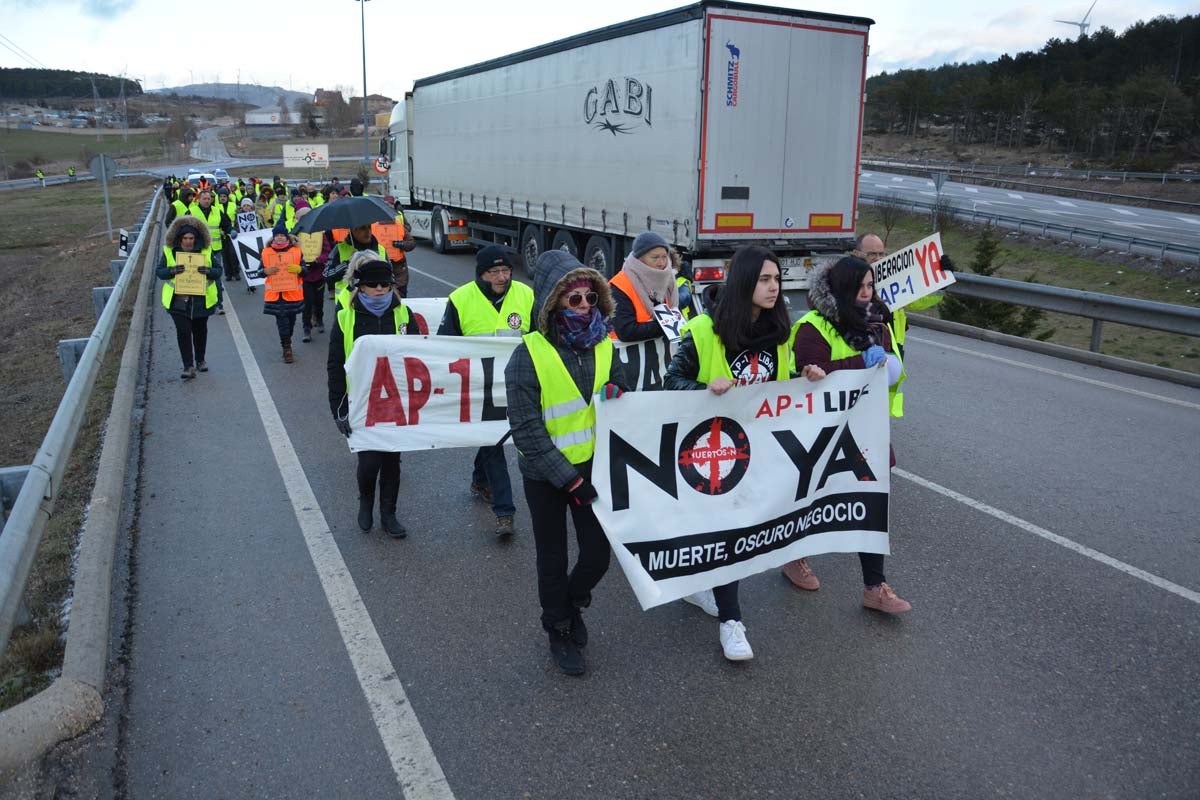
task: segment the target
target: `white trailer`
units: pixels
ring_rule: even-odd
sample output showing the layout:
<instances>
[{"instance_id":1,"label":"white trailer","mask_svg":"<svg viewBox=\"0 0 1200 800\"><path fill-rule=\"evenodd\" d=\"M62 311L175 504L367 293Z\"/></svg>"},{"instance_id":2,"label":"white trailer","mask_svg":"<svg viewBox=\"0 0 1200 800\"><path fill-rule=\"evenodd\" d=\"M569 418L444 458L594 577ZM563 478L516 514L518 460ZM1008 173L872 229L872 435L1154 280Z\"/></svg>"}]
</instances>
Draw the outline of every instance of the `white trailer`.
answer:
<instances>
[{"instance_id":1,"label":"white trailer","mask_svg":"<svg viewBox=\"0 0 1200 800\"><path fill-rule=\"evenodd\" d=\"M416 81L412 92L396 105L381 152L390 158L389 189L404 205L417 237L428 237L439 251L498 242L517 248L528 266L547 248L564 248L609 276L619 267L635 235L646 229L658 231L690 260L698 282L720 280L732 249L749 242L769 246L780 257L787 289L807 286L806 268L850 250L854 234L869 19L738 3L706 1L644 17Z\"/></svg>"}]
</instances>

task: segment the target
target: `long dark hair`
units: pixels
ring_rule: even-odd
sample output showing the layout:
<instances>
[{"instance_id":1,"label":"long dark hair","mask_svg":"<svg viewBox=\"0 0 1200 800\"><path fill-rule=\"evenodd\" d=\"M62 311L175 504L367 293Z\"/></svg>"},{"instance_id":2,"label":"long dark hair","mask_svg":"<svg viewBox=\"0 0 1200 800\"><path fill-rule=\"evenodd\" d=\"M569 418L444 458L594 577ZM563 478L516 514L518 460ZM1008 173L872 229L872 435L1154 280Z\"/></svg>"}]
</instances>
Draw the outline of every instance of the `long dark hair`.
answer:
<instances>
[{"instance_id":1,"label":"long dark hair","mask_svg":"<svg viewBox=\"0 0 1200 800\"><path fill-rule=\"evenodd\" d=\"M765 261L770 261L778 265L780 259L770 250L762 246L752 245L739 248L733 254L720 299L712 313L714 330L727 349L736 352L766 340L777 345L787 340L790 330L790 323L782 291L773 309L762 309L756 322L753 317L753 295Z\"/></svg>"},{"instance_id":2,"label":"long dark hair","mask_svg":"<svg viewBox=\"0 0 1200 800\"><path fill-rule=\"evenodd\" d=\"M855 348L874 333L868 324L867 311L889 324L892 320L892 314L885 304L880 300L877 293L873 294L868 311L857 305L856 298L863 279L873 269L865 260L852 256L840 258L829 270L827 276L830 292L837 306L838 319L830 321L842 336Z\"/></svg>"}]
</instances>

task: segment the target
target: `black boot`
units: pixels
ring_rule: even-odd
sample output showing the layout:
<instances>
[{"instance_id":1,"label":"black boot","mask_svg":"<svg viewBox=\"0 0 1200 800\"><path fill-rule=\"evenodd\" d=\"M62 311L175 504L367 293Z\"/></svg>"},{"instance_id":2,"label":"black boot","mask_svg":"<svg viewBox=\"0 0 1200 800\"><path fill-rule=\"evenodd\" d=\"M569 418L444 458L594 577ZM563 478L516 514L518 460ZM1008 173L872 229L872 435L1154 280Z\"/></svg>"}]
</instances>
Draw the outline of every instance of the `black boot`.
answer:
<instances>
[{"instance_id":1,"label":"black boot","mask_svg":"<svg viewBox=\"0 0 1200 800\"><path fill-rule=\"evenodd\" d=\"M575 676L583 675L586 670L585 660L582 652L573 640L570 619L559 623L548 631L551 652L561 672L568 675Z\"/></svg>"},{"instance_id":2,"label":"black boot","mask_svg":"<svg viewBox=\"0 0 1200 800\"><path fill-rule=\"evenodd\" d=\"M580 608L575 608L570 621L570 636L574 643L580 648L586 647L588 640L588 632L583 620Z\"/></svg>"},{"instance_id":3,"label":"black boot","mask_svg":"<svg viewBox=\"0 0 1200 800\"><path fill-rule=\"evenodd\" d=\"M398 519L395 512L399 489L398 485L386 485L380 484L380 517L381 525L386 532L394 538L405 538L407 534L406 528Z\"/></svg>"},{"instance_id":4,"label":"black boot","mask_svg":"<svg viewBox=\"0 0 1200 800\"><path fill-rule=\"evenodd\" d=\"M373 526L373 514L374 496L365 496L360 494L359 501L359 507L357 519L360 529L364 532L370 531Z\"/></svg>"}]
</instances>

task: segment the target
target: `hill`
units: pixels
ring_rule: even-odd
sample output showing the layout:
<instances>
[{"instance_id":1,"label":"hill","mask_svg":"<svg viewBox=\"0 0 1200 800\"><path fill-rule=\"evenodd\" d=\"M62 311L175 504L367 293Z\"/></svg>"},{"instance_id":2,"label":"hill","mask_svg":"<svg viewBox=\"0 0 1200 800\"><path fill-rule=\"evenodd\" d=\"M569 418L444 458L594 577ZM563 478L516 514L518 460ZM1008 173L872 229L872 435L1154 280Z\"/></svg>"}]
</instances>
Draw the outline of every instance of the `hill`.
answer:
<instances>
[{"instance_id":1,"label":"hill","mask_svg":"<svg viewBox=\"0 0 1200 800\"><path fill-rule=\"evenodd\" d=\"M0 98L11 99L27 99L60 98L93 99L93 83L100 98L118 98L123 90L126 98L141 95L143 91L139 83L133 79L79 71L29 68L0 68Z\"/></svg>"},{"instance_id":2,"label":"hill","mask_svg":"<svg viewBox=\"0 0 1200 800\"><path fill-rule=\"evenodd\" d=\"M286 97L289 105L293 106L296 101L312 101L311 93L285 90L280 87L268 87L250 84L222 83L201 83L153 90L149 90L149 94L173 94L183 97L203 97L236 101L252 107L276 107L280 96Z\"/></svg>"}]
</instances>

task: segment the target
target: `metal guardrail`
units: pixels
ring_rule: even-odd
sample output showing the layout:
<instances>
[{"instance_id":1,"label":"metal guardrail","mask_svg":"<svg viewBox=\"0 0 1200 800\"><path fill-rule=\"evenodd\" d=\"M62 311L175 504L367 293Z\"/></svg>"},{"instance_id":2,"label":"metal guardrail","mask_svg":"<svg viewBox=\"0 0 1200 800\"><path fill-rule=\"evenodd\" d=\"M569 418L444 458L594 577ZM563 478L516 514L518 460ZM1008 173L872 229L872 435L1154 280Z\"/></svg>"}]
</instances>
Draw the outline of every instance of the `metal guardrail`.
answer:
<instances>
[{"instance_id":1,"label":"metal guardrail","mask_svg":"<svg viewBox=\"0 0 1200 800\"><path fill-rule=\"evenodd\" d=\"M943 210L955 217L977 223L989 223L1023 233L1032 233L1066 240L1070 242L1105 247L1119 248L1130 254L1138 253L1155 256L1161 259L1200 264L1200 248L1147 238L1122 236L1111 232L1047 222L1032 221L1019 217L997 214L953 206ZM882 202L893 202L910 211L932 212L934 204L906 199L897 195L879 194L860 192L859 199L869 205L876 205Z\"/></svg>"},{"instance_id":2,"label":"metal guardrail","mask_svg":"<svg viewBox=\"0 0 1200 800\"><path fill-rule=\"evenodd\" d=\"M102 361L109 347L127 289L133 282L137 260L143 256L147 242L153 239L146 227L162 189L156 189L132 231L132 247L94 329L86 341L62 399L41 445L29 467L0 535L0 652L6 649L18 612L37 548L60 491L63 476L81 426Z\"/></svg>"},{"instance_id":3,"label":"metal guardrail","mask_svg":"<svg viewBox=\"0 0 1200 800\"><path fill-rule=\"evenodd\" d=\"M956 272L955 283L947 288L946 292L968 297L991 300L1089 318L1093 322L1090 346L1092 352L1100 352L1102 322L1106 321L1200 338L1200 308L1123 297L1014 280Z\"/></svg>"},{"instance_id":4,"label":"metal guardrail","mask_svg":"<svg viewBox=\"0 0 1200 800\"><path fill-rule=\"evenodd\" d=\"M1063 177L1084 180L1111 180L1124 182L1128 180L1149 180L1165 184L1170 181L1181 181L1185 182L1200 181L1200 173L1163 173L1088 169L1084 170L1034 165L1027 166L950 162L921 159L863 158L861 164L875 167L908 165L915 168L956 173L987 175L1019 175L1023 177Z\"/></svg>"}]
</instances>

